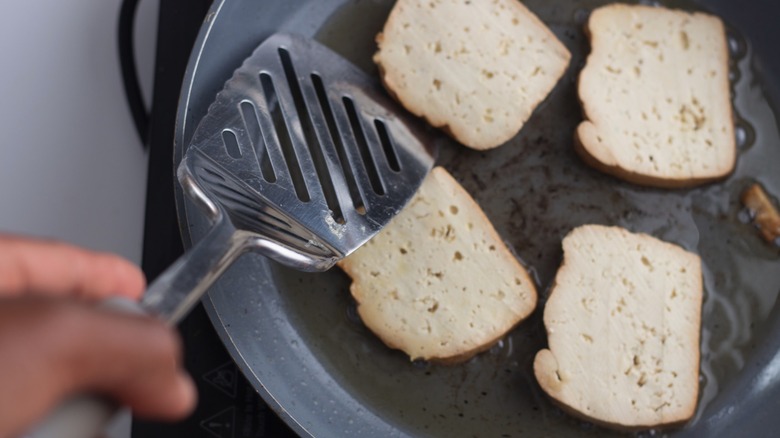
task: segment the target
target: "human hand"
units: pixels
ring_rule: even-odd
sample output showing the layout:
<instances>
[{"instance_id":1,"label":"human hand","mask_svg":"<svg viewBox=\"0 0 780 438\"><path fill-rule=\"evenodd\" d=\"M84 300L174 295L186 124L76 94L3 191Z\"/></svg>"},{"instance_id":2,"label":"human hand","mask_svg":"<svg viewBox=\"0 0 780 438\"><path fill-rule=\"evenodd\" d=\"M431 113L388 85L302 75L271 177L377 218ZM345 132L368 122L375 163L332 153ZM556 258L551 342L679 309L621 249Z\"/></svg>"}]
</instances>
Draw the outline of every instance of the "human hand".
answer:
<instances>
[{"instance_id":1,"label":"human hand","mask_svg":"<svg viewBox=\"0 0 780 438\"><path fill-rule=\"evenodd\" d=\"M97 305L99 299L115 294L136 300L144 290L144 277L135 266L117 256L92 252L65 244L0 235L0 366L0 437L19 435L67 397L85 393L104 395L133 409L136 416L174 421L185 416L194 408L196 392L190 379L181 368L181 347L176 333L158 320L148 317L128 315L101 309Z\"/></svg>"}]
</instances>

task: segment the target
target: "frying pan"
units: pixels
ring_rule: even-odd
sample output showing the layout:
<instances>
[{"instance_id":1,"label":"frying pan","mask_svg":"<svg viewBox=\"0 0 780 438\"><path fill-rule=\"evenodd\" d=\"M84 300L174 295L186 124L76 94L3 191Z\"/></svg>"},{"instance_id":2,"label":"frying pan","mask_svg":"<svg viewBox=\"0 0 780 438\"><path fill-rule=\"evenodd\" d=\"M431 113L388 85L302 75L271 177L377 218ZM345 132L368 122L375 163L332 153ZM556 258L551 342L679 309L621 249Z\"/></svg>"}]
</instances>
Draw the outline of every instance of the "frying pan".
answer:
<instances>
[{"instance_id":1,"label":"frying pan","mask_svg":"<svg viewBox=\"0 0 780 438\"><path fill-rule=\"evenodd\" d=\"M581 117L576 95L576 78L589 49L581 28L591 10L603 1L524 1L549 26L574 55L566 75L517 136L506 145L489 152L472 151L452 143L441 149L439 160L479 202L509 246L532 272L540 292L540 304L531 317L490 350L463 364L449 367L410 361L402 353L388 349L361 324L348 290L349 280L338 268L319 275L287 270L259 256L248 255L230 269L203 300L209 316L236 363L262 396L297 433L306 436L607 436L614 433L574 419L553 406L539 388L531 372L534 353L547 344L541 317L549 286L561 259L560 239L571 229L583 223L615 224L673 242L702 255L705 270L700 399L694 419L681 429L663 432L681 436L771 436L780 426L780 310L776 302L780 285L780 250L762 241L740 210L739 193L756 180L771 193L780 196L780 134L773 102L780 102L780 59L774 55L780 39L780 4L766 0L738 1L663 2L664 6L707 11L721 16L728 26L739 157L735 173L725 181L689 190L648 189L621 182L585 167L572 150L572 133ZM173 159L178 164L201 117L234 68L266 37L280 30L316 38L373 75L374 36L381 28L394 2L377 0L216 0L206 18L189 61L179 101ZM176 187L177 208L185 246L203 237L209 223Z\"/></svg>"}]
</instances>

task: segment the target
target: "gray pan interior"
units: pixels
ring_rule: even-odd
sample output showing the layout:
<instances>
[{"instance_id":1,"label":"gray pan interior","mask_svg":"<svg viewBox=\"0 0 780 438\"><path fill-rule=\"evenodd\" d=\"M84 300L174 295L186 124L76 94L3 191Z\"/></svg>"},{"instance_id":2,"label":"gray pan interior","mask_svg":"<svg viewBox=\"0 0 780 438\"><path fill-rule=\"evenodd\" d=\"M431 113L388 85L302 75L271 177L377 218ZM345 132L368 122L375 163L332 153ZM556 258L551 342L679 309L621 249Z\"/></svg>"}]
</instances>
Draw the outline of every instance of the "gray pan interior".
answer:
<instances>
[{"instance_id":1,"label":"gray pan interior","mask_svg":"<svg viewBox=\"0 0 780 438\"><path fill-rule=\"evenodd\" d=\"M700 254L705 264L700 402L695 419L672 435L770 436L780 427L780 310L775 302L780 288L780 250L761 241L741 210L737 197L750 181L760 181L771 193L780 195L780 133L771 102L780 102L780 60L775 56L780 37L775 21L780 15L779 4L769 1L736 1L668 2L670 6L711 11L723 17L731 33L734 104L738 115L739 159L735 174L723 182L689 190L657 190L633 186L602 175L584 166L572 151L572 131L581 118L574 83L589 48L581 29L589 10L604 2L525 0L526 5L545 21L574 54L567 74L511 144L489 152L470 151L455 144L446 145L439 159L479 202L505 240L535 276L542 300L534 314L491 350L462 365L448 367L410 362L403 354L388 349L361 324L348 291L349 279L337 269L321 274L304 274L286 269L250 254L233 266L203 300L212 321L236 362L261 394L299 434L318 436L605 436L613 433L571 418L549 403L532 376L532 356L547 343L541 317L548 288L561 257L560 240L571 228L584 223L617 224L671 241ZM178 113L174 153L178 164L198 121L233 70L267 35L281 30L315 37L374 75L377 71L371 62L375 37L394 2L375 0L216 1L202 28L187 70ZM203 236L208 223L176 187L181 227L186 244Z\"/></svg>"}]
</instances>

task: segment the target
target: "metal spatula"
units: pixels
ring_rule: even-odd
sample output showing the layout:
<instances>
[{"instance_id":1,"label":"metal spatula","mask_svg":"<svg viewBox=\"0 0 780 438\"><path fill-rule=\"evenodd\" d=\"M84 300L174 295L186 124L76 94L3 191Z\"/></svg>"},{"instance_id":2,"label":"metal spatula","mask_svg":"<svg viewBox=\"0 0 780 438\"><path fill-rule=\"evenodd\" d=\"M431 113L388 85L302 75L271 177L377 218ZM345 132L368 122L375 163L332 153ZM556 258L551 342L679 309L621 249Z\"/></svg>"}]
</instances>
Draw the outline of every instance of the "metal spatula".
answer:
<instances>
[{"instance_id":1,"label":"metal spatula","mask_svg":"<svg viewBox=\"0 0 780 438\"><path fill-rule=\"evenodd\" d=\"M255 251L288 266L305 271L324 271L371 238L399 212L416 191L434 163L434 141L417 119L406 113L383 92L377 81L322 45L302 37L276 34L261 44L228 81L200 123L178 170L179 180L187 196L207 214L213 224L211 231L150 286L141 303L145 310L173 324L179 321L228 267L244 252ZM87 396L65 406L32 436L87 437L101 428L111 410L105 404Z\"/></svg>"},{"instance_id":2,"label":"metal spatula","mask_svg":"<svg viewBox=\"0 0 780 438\"><path fill-rule=\"evenodd\" d=\"M246 251L256 251L295 269L322 272L372 238L412 197L433 164L433 142L421 125L384 94L377 81L319 43L300 37L276 34L260 45L226 84L199 125L177 174L186 194L214 220L212 231L149 288L142 305L169 321L177 322L236 257Z\"/></svg>"}]
</instances>

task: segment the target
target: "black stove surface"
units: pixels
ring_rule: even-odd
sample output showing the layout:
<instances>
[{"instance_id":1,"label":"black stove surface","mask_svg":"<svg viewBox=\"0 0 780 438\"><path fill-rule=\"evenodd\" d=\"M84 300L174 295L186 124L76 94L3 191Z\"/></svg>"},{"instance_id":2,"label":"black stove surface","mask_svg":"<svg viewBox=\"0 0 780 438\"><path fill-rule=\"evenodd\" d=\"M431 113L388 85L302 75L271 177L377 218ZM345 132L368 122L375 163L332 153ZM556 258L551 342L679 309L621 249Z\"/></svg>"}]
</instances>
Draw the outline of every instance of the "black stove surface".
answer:
<instances>
[{"instance_id":1,"label":"black stove surface","mask_svg":"<svg viewBox=\"0 0 780 438\"><path fill-rule=\"evenodd\" d=\"M189 55L200 27L211 3L211 0L160 0L155 76L149 138L149 167L142 266L147 277L151 281L173 262L183 251L175 209L173 166L173 143L175 120L179 94ZM297 437L266 404L243 376L225 349L210 322L203 307L199 305L179 326L185 352L184 364L198 387L199 401L195 412L183 422L166 424L134 420L132 428L132 438L183 437L234 438Z\"/></svg>"}]
</instances>

